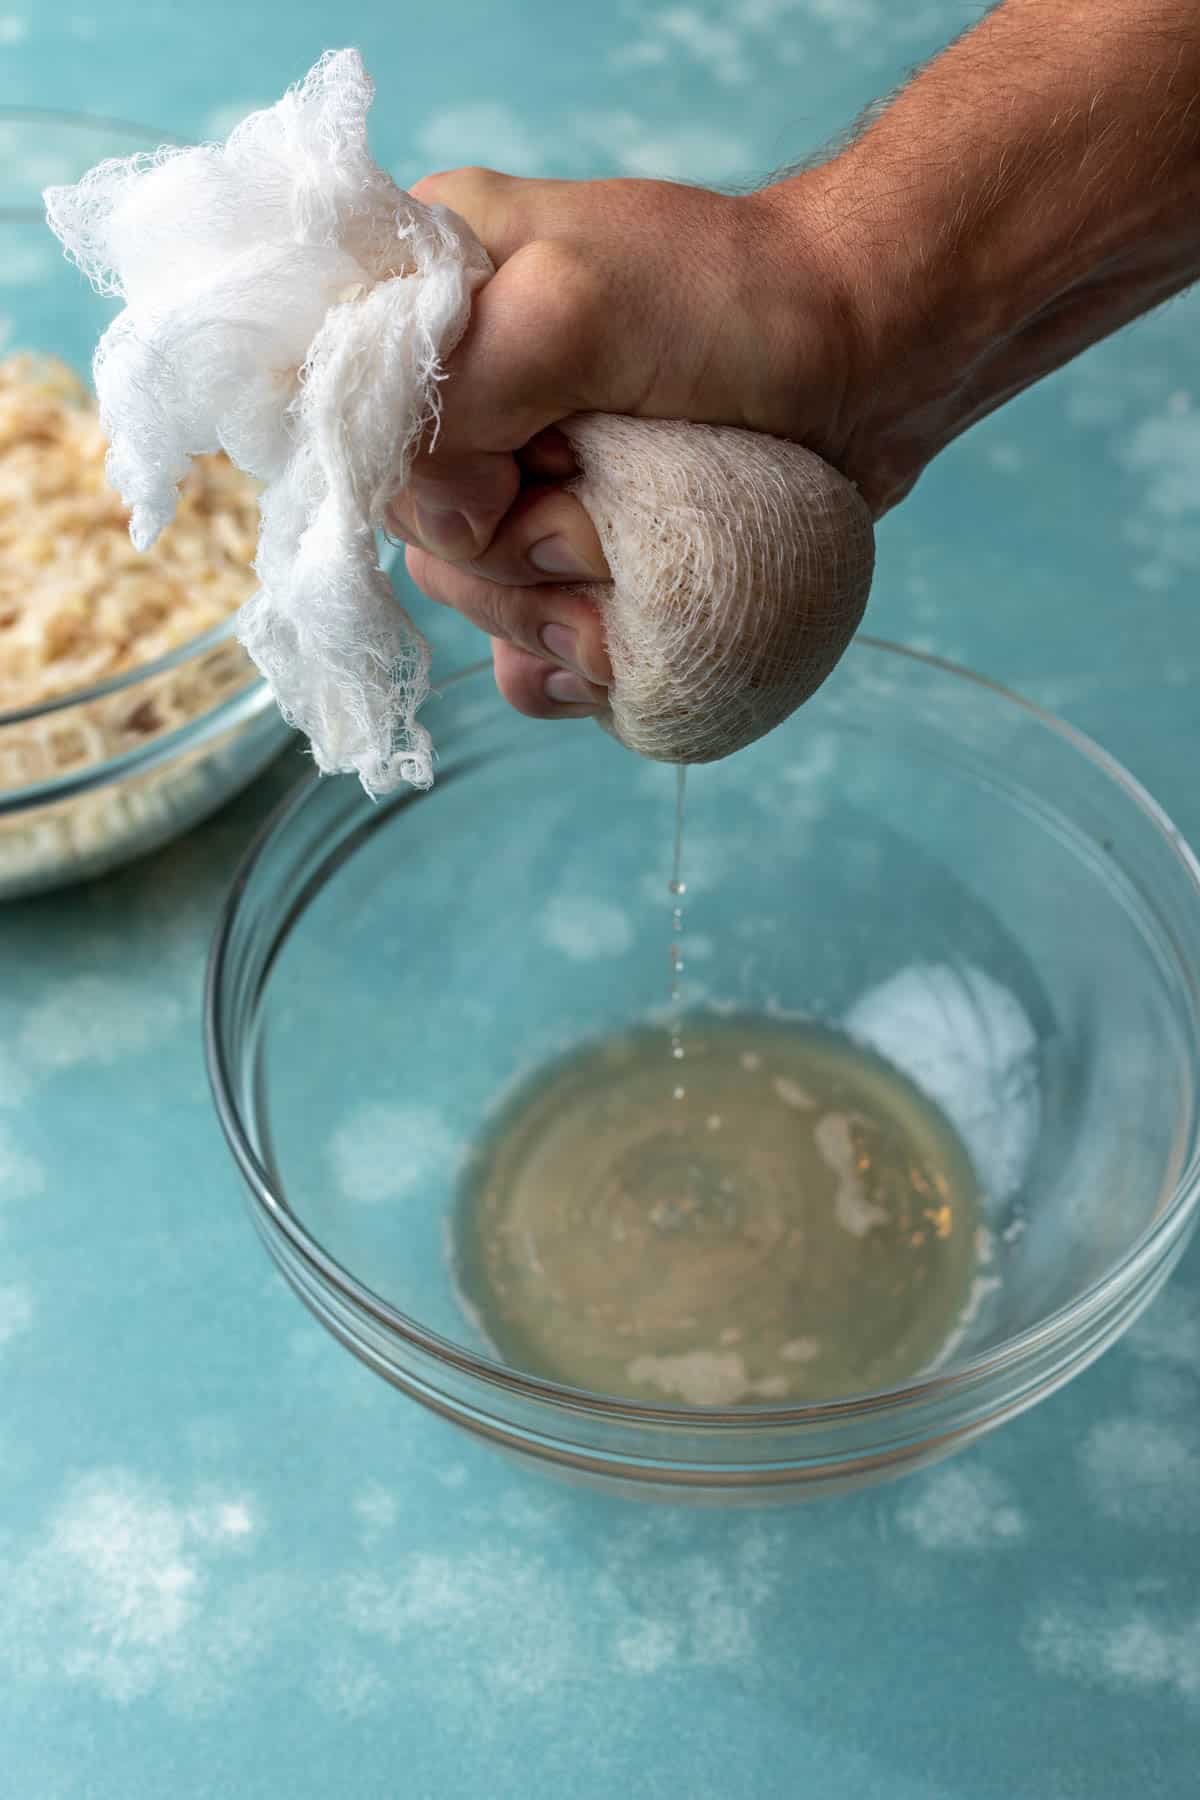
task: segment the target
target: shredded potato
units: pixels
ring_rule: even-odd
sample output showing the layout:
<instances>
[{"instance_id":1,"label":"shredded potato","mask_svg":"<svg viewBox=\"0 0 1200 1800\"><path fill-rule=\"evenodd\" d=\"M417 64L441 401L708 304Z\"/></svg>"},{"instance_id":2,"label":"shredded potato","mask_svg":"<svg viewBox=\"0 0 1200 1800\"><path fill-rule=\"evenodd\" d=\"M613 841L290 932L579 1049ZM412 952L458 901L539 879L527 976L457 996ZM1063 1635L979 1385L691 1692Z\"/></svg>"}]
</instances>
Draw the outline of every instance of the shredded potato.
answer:
<instances>
[{"instance_id":1,"label":"shredded potato","mask_svg":"<svg viewBox=\"0 0 1200 1800\"><path fill-rule=\"evenodd\" d=\"M199 458L182 486L177 518L145 555L129 539L127 510L104 476L106 445L92 397L73 371L55 359L21 352L0 361L0 797L93 768L199 719L256 678L240 644L229 638L114 692L6 722L2 715L42 707L152 663L230 617L254 590L253 558L258 529L257 486L220 454ZM239 727L214 742L168 754L165 761L60 801L21 806L0 816L0 898L92 872L171 834L241 783L230 760Z\"/></svg>"},{"instance_id":2,"label":"shredded potato","mask_svg":"<svg viewBox=\"0 0 1200 1800\"><path fill-rule=\"evenodd\" d=\"M0 713L68 694L153 660L230 616L254 590L253 561L258 522L256 485L220 454L199 458L182 487L177 517L148 553L138 553L128 537L128 512L104 478L106 444L90 394L70 369L53 359L19 353L0 362Z\"/></svg>"}]
</instances>

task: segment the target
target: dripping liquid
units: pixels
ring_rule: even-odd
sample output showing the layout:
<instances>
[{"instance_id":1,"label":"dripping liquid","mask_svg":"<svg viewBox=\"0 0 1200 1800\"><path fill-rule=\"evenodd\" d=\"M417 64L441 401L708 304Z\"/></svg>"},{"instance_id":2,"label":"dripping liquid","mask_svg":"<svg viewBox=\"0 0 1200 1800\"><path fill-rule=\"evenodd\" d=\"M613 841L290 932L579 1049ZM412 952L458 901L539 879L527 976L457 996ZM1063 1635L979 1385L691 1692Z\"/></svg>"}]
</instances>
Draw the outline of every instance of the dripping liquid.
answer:
<instances>
[{"instance_id":1,"label":"dripping liquid","mask_svg":"<svg viewBox=\"0 0 1200 1800\"><path fill-rule=\"evenodd\" d=\"M676 771L676 798L672 872L668 886L671 900L669 1017L670 1052L673 1063L681 1066L685 1057L682 1016L683 932L683 900L686 893L686 884L683 879L683 847L686 811L686 766L680 763ZM672 1097L677 1102L685 1100L684 1069L677 1067Z\"/></svg>"}]
</instances>

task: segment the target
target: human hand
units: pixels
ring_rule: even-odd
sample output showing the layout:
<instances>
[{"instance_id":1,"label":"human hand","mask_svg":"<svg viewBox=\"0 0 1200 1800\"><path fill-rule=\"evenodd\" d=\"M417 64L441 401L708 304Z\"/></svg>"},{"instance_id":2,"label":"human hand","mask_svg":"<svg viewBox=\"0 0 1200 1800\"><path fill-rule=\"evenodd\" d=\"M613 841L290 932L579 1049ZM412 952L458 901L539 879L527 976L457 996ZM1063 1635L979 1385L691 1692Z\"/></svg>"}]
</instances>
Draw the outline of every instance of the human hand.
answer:
<instances>
[{"instance_id":1,"label":"human hand","mask_svg":"<svg viewBox=\"0 0 1200 1800\"><path fill-rule=\"evenodd\" d=\"M826 161L746 197L651 181L531 182L471 169L430 177L413 191L451 206L472 224L498 268L477 296L470 329L449 362L441 431L394 510L414 580L430 597L456 607L492 635L499 689L520 710L541 717L574 714L600 705L609 676L599 618L578 587L608 573L587 514L562 488L574 465L556 424L581 410L738 425L800 442L853 482L875 518L900 502L947 443L1016 394L1200 276L1199 37L1193 0L1003 0Z\"/></svg>"},{"instance_id":2,"label":"human hand","mask_svg":"<svg viewBox=\"0 0 1200 1800\"><path fill-rule=\"evenodd\" d=\"M535 182L468 168L428 178L412 190L421 200L443 202L471 223L498 269L477 296L468 333L449 361L437 441L415 461L409 486L392 504L391 526L408 544L408 572L429 598L454 607L492 636L497 687L518 710L537 717L575 716L602 707L610 675L599 614L583 589L609 574L591 520L563 485L576 471L571 451L556 425L576 412L592 411L735 425L799 440L828 455L846 346L833 273L823 267L818 242L798 242L798 208L793 198L786 235L759 195L738 197L653 181ZM797 306L797 283L811 298Z\"/></svg>"}]
</instances>

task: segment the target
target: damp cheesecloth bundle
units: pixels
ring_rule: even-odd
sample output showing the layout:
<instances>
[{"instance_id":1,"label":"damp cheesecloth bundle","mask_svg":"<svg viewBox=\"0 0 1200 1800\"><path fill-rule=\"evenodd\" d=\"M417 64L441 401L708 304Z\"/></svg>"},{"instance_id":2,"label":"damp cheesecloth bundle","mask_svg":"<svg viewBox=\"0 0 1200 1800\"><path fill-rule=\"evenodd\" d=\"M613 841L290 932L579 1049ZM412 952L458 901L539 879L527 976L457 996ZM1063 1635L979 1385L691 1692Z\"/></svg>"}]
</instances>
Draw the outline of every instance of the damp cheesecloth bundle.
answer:
<instances>
[{"instance_id":1,"label":"damp cheesecloth bundle","mask_svg":"<svg viewBox=\"0 0 1200 1800\"><path fill-rule=\"evenodd\" d=\"M238 633L290 721L306 734L322 771L355 771L369 794L432 783L434 748L417 714L429 690L429 648L397 601L378 559L378 529L418 450L436 428L443 364L468 326L473 295L494 271L485 250L463 219L402 191L370 158L365 122L374 89L355 50L329 54L272 108L249 115L224 142L101 163L76 185L47 190L47 216L66 250L100 290L125 302L97 349L93 375L109 442L109 477L131 510L134 542L147 547L170 519L191 457L220 449L261 483L260 588L238 617ZM819 685L845 647L864 610L874 560L871 516L856 490L817 456L793 444L745 430L587 414L561 422L581 470L572 488L594 522L613 579L586 590L600 607L613 675L606 725L636 752L677 763L714 761L771 730Z\"/></svg>"}]
</instances>

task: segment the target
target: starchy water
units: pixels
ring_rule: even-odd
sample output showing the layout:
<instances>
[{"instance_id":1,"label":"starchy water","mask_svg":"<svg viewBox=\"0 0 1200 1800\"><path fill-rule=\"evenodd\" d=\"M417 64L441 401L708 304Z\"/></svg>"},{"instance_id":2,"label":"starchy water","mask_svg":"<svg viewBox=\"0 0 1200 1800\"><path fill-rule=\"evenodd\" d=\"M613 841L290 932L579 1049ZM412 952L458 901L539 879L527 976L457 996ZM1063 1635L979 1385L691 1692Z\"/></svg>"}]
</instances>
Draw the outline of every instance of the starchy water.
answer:
<instances>
[{"instance_id":1,"label":"starchy water","mask_svg":"<svg viewBox=\"0 0 1200 1800\"><path fill-rule=\"evenodd\" d=\"M979 1196L968 1156L950 1125L901 1073L835 1031L767 1019L684 1016L663 1028L637 1029L590 1045L542 1073L511 1099L477 1146L461 1192L454 1248L461 1294L499 1356L514 1365L570 1385L645 1402L719 1407L821 1400L898 1384L930 1365L955 1331L975 1275Z\"/></svg>"}]
</instances>

